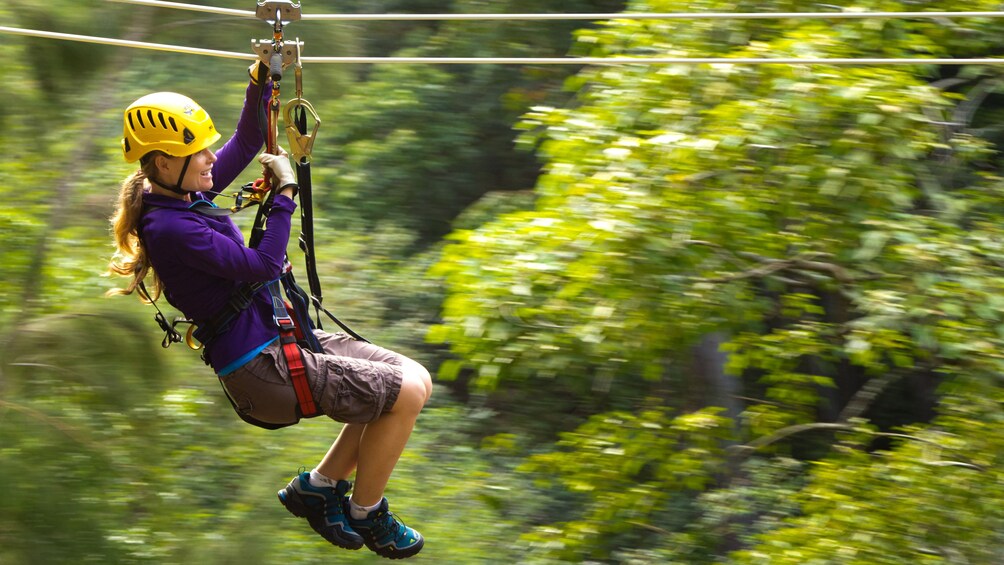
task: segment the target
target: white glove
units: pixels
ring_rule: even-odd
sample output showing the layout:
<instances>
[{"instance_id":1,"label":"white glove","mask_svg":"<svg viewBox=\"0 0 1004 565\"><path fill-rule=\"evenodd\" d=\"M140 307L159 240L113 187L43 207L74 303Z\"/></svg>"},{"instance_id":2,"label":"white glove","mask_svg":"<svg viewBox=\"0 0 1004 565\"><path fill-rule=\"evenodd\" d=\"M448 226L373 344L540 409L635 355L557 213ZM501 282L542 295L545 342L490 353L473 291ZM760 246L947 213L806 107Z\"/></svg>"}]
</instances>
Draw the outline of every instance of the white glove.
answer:
<instances>
[{"instance_id":1,"label":"white glove","mask_svg":"<svg viewBox=\"0 0 1004 565\"><path fill-rule=\"evenodd\" d=\"M285 151L280 149L281 155L276 155L265 153L261 154L258 159L272 174L275 179L273 186L280 190L289 185L296 185L296 178L289 160L288 156Z\"/></svg>"}]
</instances>

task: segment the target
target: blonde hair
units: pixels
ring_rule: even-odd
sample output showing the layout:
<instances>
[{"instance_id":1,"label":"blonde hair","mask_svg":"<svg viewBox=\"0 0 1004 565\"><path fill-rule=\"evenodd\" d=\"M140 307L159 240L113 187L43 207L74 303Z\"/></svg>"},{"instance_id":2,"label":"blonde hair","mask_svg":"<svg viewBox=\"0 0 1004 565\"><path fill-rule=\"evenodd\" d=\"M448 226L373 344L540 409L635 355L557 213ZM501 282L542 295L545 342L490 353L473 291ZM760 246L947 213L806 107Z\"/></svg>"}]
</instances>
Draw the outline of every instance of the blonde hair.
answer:
<instances>
[{"instance_id":1,"label":"blonde hair","mask_svg":"<svg viewBox=\"0 0 1004 565\"><path fill-rule=\"evenodd\" d=\"M139 234L139 227L143 212L143 197L146 181L154 171L154 155L148 153L141 161L141 167L125 179L121 185L116 210L111 218L112 232L116 249L111 259L107 273L133 278L124 288L114 288L106 292L108 296L132 294L148 275L152 277L151 284L145 285L151 296L145 298L140 292L140 298L145 302L159 297L162 289L161 282L153 270Z\"/></svg>"}]
</instances>

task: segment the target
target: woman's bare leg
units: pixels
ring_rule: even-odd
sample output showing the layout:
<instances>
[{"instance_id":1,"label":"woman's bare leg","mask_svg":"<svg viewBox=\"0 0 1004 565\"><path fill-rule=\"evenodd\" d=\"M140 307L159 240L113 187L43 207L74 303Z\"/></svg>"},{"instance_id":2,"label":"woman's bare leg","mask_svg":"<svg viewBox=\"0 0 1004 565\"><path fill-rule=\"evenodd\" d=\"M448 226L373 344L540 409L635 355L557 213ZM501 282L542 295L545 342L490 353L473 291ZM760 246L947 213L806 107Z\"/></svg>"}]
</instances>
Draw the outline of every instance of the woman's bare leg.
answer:
<instances>
[{"instance_id":1,"label":"woman's bare leg","mask_svg":"<svg viewBox=\"0 0 1004 565\"><path fill-rule=\"evenodd\" d=\"M356 468L358 457L360 440L367 424L344 424L337 438L317 467L318 472L333 480L348 480Z\"/></svg>"},{"instance_id":2,"label":"woman's bare leg","mask_svg":"<svg viewBox=\"0 0 1004 565\"><path fill-rule=\"evenodd\" d=\"M332 479L347 479L354 468L358 468L352 500L362 506L372 506L381 500L389 478L407 443L421 409L431 395L432 387L431 377L426 369L414 361L408 360L402 367L402 384L397 400L391 409L375 421L368 424L345 424L338 437L317 467L318 472Z\"/></svg>"}]
</instances>

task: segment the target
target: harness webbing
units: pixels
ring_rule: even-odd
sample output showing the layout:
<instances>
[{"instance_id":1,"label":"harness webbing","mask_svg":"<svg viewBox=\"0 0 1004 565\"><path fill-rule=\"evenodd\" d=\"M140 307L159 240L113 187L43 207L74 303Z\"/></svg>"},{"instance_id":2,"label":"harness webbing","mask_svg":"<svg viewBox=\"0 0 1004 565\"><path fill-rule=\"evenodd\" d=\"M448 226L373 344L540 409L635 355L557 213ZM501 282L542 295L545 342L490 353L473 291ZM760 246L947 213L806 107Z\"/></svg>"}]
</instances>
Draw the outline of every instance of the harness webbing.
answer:
<instances>
[{"instance_id":1,"label":"harness webbing","mask_svg":"<svg viewBox=\"0 0 1004 565\"><path fill-rule=\"evenodd\" d=\"M318 411L311 393L302 354L297 339L297 327L289 313L280 292L278 282L273 281L268 286L274 312L274 320L279 329L280 343L297 399L302 417L309 417L317 415Z\"/></svg>"},{"instance_id":2,"label":"harness webbing","mask_svg":"<svg viewBox=\"0 0 1004 565\"><path fill-rule=\"evenodd\" d=\"M301 220L301 232L299 238L299 246L304 254L305 265L311 298L315 305L315 313L323 299L321 286L317 273L314 246L312 188L310 169L310 163L307 157L303 155L296 163L297 180L300 188ZM307 133L306 110L301 104L294 109L294 121L297 129L302 136ZM321 328L319 312L317 312L317 326Z\"/></svg>"},{"instance_id":3,"label":"harness webbing","mask_svg":"<svg viewBox=\"0 0 1004 565\"><path fill-rule=\"evenodd\" d=\"M204 345L209 345L215 338L229 329L231 324L241 312L249 307L252 302L254 296L258 291L269 283L257 282L259 283L245 283L240 285L233 290L227 303L210 319L201 322L193 333L194 338Z\"/></svg>"}]
</instances>

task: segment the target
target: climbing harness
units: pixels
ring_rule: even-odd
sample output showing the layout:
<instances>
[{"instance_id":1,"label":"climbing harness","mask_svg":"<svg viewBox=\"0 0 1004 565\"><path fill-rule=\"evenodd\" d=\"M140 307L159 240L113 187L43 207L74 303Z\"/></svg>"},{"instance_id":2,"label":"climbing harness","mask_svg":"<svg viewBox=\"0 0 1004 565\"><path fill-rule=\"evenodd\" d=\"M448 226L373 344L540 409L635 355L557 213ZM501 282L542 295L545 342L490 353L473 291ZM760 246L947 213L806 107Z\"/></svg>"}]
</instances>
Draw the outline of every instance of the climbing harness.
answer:
<instances>
[{"instance_id":1,"label":"climbing harness","mask_svg":"<svg viewBox=\"0 0 1004 565\"><path fill-rule=\"evenodd\" d=\"M227 331L234 320L251 305L255 295L267 288L282 351L297 398L299 418L308 418L320 415L307 381L302 348L319 353L324 352L313 332L314 328L322 329L320 313L324 313L355 340L367 341L322 306L322 294L314 252L312 194L310 176L310 159L320 120L312 105L302 96L301 42L284 40L284 25L301 18L300 5L287 0L261 0L257 4L256 16L274 26L272 39L252 40L252 48L259 56L257 83L262 90L271 79L271 89L266 111L259 111L259 124L266 142L265 152L278 155L278 123L281 112L281 84L284 68L292 66L294 70L296 96L288 103L285 114L285 130L296 166L301 215L300 249L304 252L309 294L295 282L288 257L279 279L266 282L241 284L234 290L226 304L211 319L195 321L180 317L169 323L141 282L140 291L157 309L156 320L166 335L161 346L166 347L184 340L193 350L212 345L215 339ZM259 206L247 245L254 249L261 241L277 187L271 182L269 170L265 167L263 177L245 185L234 195L235 203L231 208L219 208L207 201L196 201L189 209L197 213L212 217L231 215L251 206ZM277 429L291 424L274 424L262 422L241 412L234 400L226 395L240 417L248 423L268 429ZM176 327L182 324L190 325L184 338ZM313 129L307 134L307 116L314 120ZM316 323L310 317L311 304L316 314ZM257 101L264 99L264 92L259 91Z\"/></svg>"}]
</instances>

